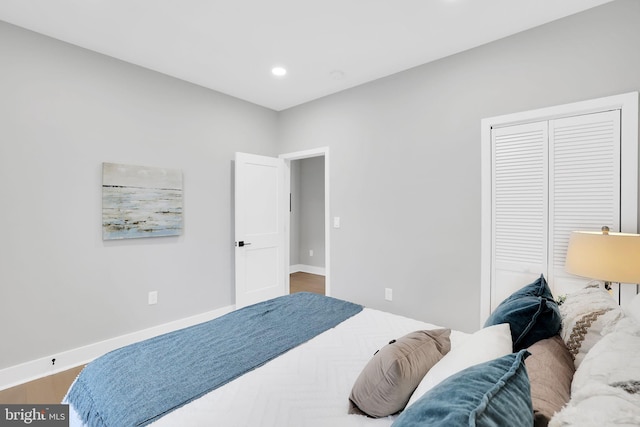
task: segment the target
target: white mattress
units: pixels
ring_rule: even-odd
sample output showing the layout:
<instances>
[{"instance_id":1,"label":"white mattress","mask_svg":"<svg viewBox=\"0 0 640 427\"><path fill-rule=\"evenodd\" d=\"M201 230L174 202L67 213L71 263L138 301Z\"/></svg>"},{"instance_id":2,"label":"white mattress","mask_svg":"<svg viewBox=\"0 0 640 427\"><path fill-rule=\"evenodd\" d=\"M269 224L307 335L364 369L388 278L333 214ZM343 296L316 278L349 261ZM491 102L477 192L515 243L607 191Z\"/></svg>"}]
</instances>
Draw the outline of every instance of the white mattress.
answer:
<instances>
[{"instance_id":1,"label":"white mattress","mask_svg":"<svg viewBox=\"0 0 640 427\"><path fill-rule=\"evenodd\" d=\"M375 352L392 340L419 329L432 329L438 326L376 310L365 308L362 312L331 329L247 374L170 413L152 424L153 427L197 426L242 427L295 427L327 427L390 426L395 418L374 419L363 416L348 414L348 397L356 378ZM451 335L452 347L458 346L466 334L453 330ZM70 412L71 426L83 426L72 406Z\"/></svg>"}]
</instances>

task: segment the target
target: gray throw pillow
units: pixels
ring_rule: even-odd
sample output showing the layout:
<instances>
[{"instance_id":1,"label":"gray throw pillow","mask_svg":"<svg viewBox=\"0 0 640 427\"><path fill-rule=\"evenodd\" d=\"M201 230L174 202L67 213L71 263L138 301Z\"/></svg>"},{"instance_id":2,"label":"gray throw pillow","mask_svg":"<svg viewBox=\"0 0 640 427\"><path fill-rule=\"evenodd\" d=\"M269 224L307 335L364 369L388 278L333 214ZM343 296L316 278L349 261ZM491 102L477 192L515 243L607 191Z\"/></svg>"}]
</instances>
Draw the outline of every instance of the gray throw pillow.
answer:
<instances>
[{"instance_id":1,"label":"gray throw pillow","mask_svg":"<svg viewBox=\"0 0 640 427\"><path fill-rule=\"evenodd\" d=\"M384 347L375 354L365 367L354 384L350 397L351 405L350 413L363 413L372 417L383 417L399 412L405 407L413 392L429 369L439 361L451 349L450 338L450 329L438 329L416 331L408 334Z\"/></svg>"}]
</instances>

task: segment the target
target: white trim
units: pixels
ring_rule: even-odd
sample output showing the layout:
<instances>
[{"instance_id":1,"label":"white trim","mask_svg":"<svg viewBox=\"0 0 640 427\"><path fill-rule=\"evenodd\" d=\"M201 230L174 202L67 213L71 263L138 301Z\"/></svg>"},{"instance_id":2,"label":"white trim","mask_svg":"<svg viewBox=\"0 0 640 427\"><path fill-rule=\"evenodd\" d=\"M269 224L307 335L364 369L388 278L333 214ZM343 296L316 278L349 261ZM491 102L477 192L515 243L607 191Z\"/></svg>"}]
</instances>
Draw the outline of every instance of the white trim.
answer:
<instances>
[{"instance_id":1,"label":"white trim","mask_svg":"<svg viewBox=\"0 0 640 427\"><path fill-rule=\"evenodd\" d=\"M217 318L234 310L235 306L231 305L208 312L156 326L74 349L61 352L0 370L0 391L27 382L83 365L108 352L130 344ZM55 357L55 366L51 363Z\"/></svg>"},{"instance_id":2,"label":"white trim","mask_svg":"<svg viewBox=\"0 0 640 427\"><path fill-rule=\"evenodd\" d=\"M503 115L489 118L482 119L482 129L487 125L491 128L511 126L518 124L547 120L611 110L623 109L623 111L623 118L630 118L634 109L637 114L638 108L638 92L629 92L629 93L594 99L532 110ZM624 112L628 109L627 113Z\"/></svg>"},{"instance_id":3,"label":"white trim","mask_svg":"<svg viewBox=\"0 0 640 427\"><path fill-rule=\"evenodd\" d=\"M331 296L330 263L330 234L331 230L330 215L330 153L329 147L320 147L318 148L284 154L280 154L279 157L285 160L285 163L290 171L290 161L308 158L324 156L324 171L325 209L325 295ZM286 241L289 242L290 238L290 226L288 217L287 216L286 229ZM289 256L289 244L286 244L287 252L285 256L288 264ZM290 180L287 179L287 191L290 191ZM286 278L287 288L289 290L289 278ZM290 178L290 172L286 175Z\"/></svg>"},{"instance_id":4,"label":"white trim","mask_svg":"<svg viewBox=\"0 0 640 427\"><path fill-rule=\"evenodd\" d=\"M622 165L621 214L621 230L625 232L637 233L638 217L638 92L631 92L617 95L573 103L487 118L481 120L481 270L480 325L482 326L490 314L491 276L491 160L491 128L501 127L610 110L621 110Z\"/></svg>"},{"instance_id":5,"label":"white trim","mask_svg":"<svg viewBox=\"0 0 640 427\"><path fill-rule=\"evenodd\" d=\"M284 261L286 267L290 262L290 251L291 239L290 235L291 209L291 166L290 161L284 159L284 192L287 205L284 210L285 213L284 218L285 225L284 240ZM290 293L290 273L285 275L284 282L285 287L284 292L285 296Z\"/></svg>"},{"instance_id":6,"label":"white trim","mask_svg":"<svg viewBox=\"0 0 640 427\"><path fill-rule=\"evenodd\" d=\"M314 266L301 264L297 264L295 265L290 265L289 269L290 273L303 272L311 274L326 276L325 272L326 272L325 268L323 267Z\"/></svg>"}]
</instances>

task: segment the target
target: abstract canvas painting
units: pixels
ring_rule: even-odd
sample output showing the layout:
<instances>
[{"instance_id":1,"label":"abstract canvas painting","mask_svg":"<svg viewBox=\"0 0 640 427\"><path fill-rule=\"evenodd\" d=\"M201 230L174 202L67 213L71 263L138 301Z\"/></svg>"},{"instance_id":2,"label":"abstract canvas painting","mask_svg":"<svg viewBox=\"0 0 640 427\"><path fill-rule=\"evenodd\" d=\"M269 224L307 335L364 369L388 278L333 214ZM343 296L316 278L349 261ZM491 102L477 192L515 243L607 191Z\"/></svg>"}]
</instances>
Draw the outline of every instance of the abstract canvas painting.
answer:
<instances>
[{"instance_id":1,"label":"abstract canvas painting","mask_svg":"<svg viewBox=\"0 0 640 427\"><path fill-rule=\"evenodd\" d=\"M103 226L103 240L181 235L183 226L183 199L182 174L181 170L108 163L103 163L102 206Z\"/></svg>"}]
</instances>

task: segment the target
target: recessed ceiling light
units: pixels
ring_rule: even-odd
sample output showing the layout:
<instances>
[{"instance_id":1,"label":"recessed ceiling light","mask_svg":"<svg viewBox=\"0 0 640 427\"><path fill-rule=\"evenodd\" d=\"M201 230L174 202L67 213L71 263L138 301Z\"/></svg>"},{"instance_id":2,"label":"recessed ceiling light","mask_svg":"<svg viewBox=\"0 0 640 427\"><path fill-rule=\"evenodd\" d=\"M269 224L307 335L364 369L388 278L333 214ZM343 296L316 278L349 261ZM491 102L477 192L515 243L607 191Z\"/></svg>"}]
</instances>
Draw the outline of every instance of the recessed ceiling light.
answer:
<instances>
[{"instance_id":1,"label":"recessed ceiling light","mask_svg":"<svg viewBox=\"0 0 640 427\"><path fill-rule=\"evenodd\" d=\"M281 77L286 75L287 74L287 70L283 67L279 66L273 67L271 71L274 76Z\"/></svg>"}]
</instances>

